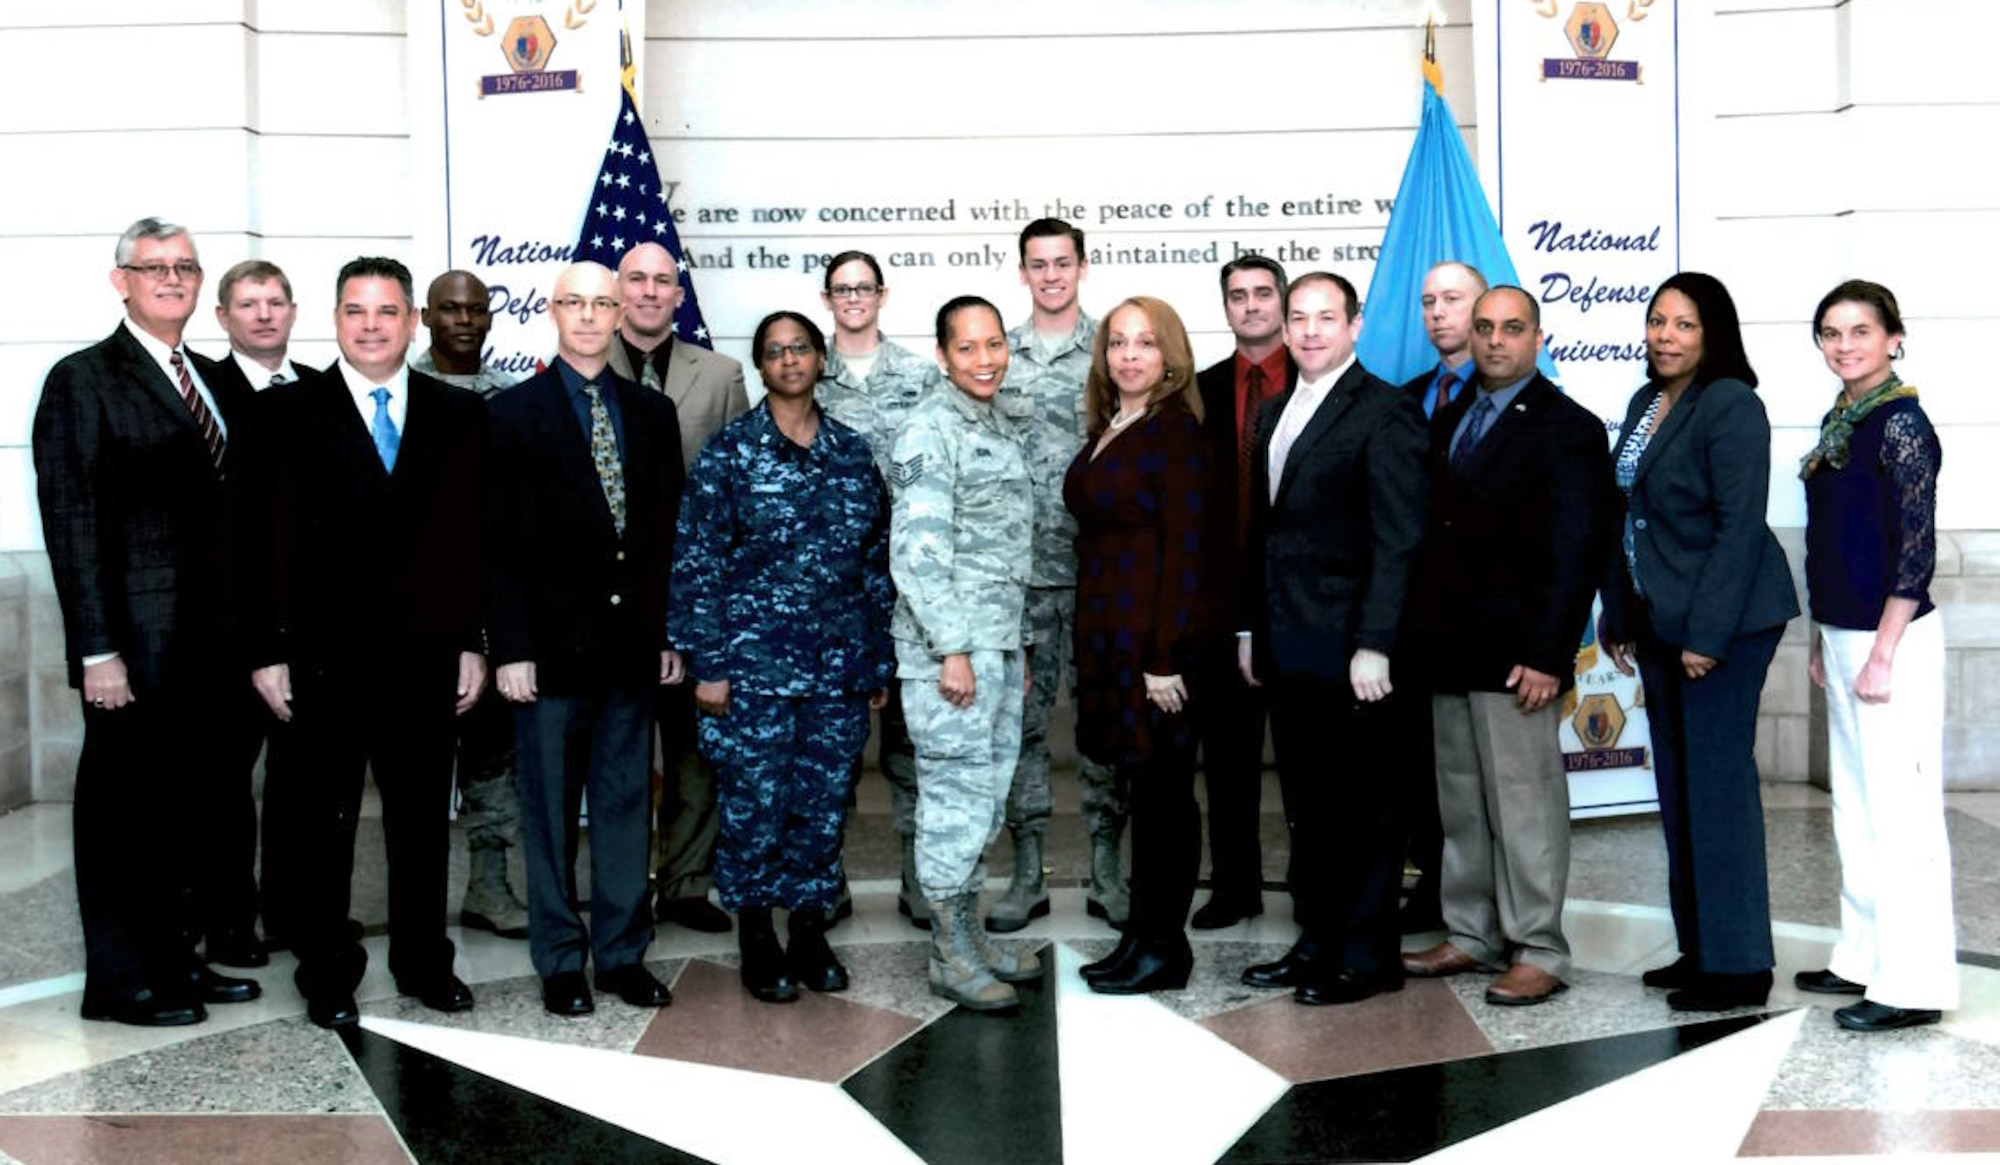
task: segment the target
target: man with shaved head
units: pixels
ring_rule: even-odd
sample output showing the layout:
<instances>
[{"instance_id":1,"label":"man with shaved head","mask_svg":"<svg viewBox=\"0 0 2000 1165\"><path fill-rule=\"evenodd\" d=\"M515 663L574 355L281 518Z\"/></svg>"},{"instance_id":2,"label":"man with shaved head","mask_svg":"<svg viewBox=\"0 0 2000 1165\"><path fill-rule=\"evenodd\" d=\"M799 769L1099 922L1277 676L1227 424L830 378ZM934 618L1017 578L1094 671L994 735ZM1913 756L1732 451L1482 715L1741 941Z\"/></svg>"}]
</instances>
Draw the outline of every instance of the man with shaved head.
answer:
<instances>
[{"instance_id":1,"label":"man with shaved head","mask_svg":"<svg viewBox=\"0 0 2000 1165\"><path fill-rule=\"evenodd\" d=\"M679 259L660 244L647 242L634 247L621 258L617 275L624 313L607 358L612 372L665 395L674 403L680 423L682 471L691 468L704 443L729 420L749 410L742 365L678 335L674 318L685 294ZM730 917L709 901L712 859L719 826L714 772L695 746L695 708L689 686L662 690L658 713L665 769L658 812L656 917L703 932L720 933L731 930Z\"/></svg>"},{"instance_id":2,"label":"man with shaved head","mask_svg":"<svg viewBox=\"0 0 2000 1165\"><path fill-rule=\"evenodd\" d=\"M503 701L487 700L476 706L460 720L456 782L459 799L459 823L466 834L469 856L467 885L459 917L461 925L487 930L506 938L527 938L527 910L513 892L508 877L508 852L518 845L518 800L514 785L515 763L511 714ZM484 365L484 349L493 324L487 288L478 277L464 270L450 270L431 280L420 318L432 338L430 347L411 361L411 369L488 398L513 385L516 379Z\"/></svg>"},{"instance_id":3,"label":"man with shaved head","mask_svg":"<svg viewBox=\"0 0 2000 1165\"><path fill-rule=\"evenodd\" d=\"M1485 990L1488 1003L1513 1006L1540 1004L1564 991L1570 952L1562 926L1569 858L1568 786L1558 738L1563 693L1574 684L1574 663L1614 525L1612 467L1602 423L1535 370L1541 339L1537 302L1519 287L1496 286L1477 298L1470 316L1475 388L1444 407L1432 422L1426 462L1432 503L1405 624L1405 637L1431 699L1437 792L1443 830L1441 897L1446 941L1402 956L1405 973L1421 977L1503 971Z\"/></svg>"},{"instance_id":4,"label":"man with shaved head","mask_svg":"<svg viewBox=\"0 0 2000 1165\"><path fill-rule=\"evenodd\" d=\"M595 1010L584 964L594 963L597 987L639 1007L662 1007L671 995L642 965L654 929L648 907L650 748L656 692L682 683L682 661L665 639L665 619L675 527L684 475L675 404L614 372L609 363L623 312L618 278L601 264L579 262L558 275L549 301L559 349L547 369L491 402L491 484L484 500L490 635L496 690L513 710L528 887L529 950L550 1013L572 1017ZM578 804L587 794L592 848L590 920L587 928L574 900Z\"/></svg>"}]
</instances>

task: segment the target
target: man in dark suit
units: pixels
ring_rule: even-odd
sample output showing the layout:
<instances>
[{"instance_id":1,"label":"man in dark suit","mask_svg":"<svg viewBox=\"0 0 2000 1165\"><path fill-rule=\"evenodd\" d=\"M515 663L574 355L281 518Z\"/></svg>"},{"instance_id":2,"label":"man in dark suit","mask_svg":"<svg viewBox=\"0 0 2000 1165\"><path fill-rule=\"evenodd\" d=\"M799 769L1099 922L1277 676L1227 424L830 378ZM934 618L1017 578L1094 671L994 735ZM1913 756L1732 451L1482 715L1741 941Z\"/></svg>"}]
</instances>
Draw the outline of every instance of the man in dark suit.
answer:
<instances>
[{"instance_id":1,"label":"man in dark suit","mask_svg":"<svg viewBox=\"0 0 2000 1165\"><path fill-rule=\"evenodd\" d=\"M1199 373L1198 382L1213 459L1211 514L1218 525L1208 543L1214 556L1204 579L1212 579L1211 610L1235 611L1235 588L1248 542L1258 414L1264 402L1291 389L1297 377L1282 335L1287 279L1279 262L1249 254L1226 263L1221 270L1223 305L1237 345L1232 355ZM1246 685L1235 664L1234 628L1225 627L1203 653L1194 709L1201 741L1207 797L1211 895L1190 920L1195 929L1218 929L1262 913L1262 870L1259 814L1267 711L1263 690Z\"/></svg>"},{"instance_id":2,"label":"man in dark suit","mask_svg":"<svg viewBox=\"0 0 2000 1165\"><path fill-rule=\"evenodd\" d=\"M456 717L474 706L485 680L477 509L486 436L484 406L478 397L407 369L405 358L416 328L410 273L393 258L356 258L339 272L334 322L341 358L327 371L258 396L259 455L252 485L259 509L245 602L251 617L253 684L282 726L291 760L279 776L296 784L302 834L295 977L314 1023L331 1028L359 1021L354 994L368 957L348 919L353 852L364 773L371 770L381 795L389 878L389 962L398 990L441 1012L471 1008L473 994L452 972L454 948L445 931L448 813Z\"/></svg>"},{"instance_id":3,"label":"man in dark suit","mask_svg":"<svg viewBox=\"0 0 2000 1165\"><path fill-rule=\"evenodd\" d=\"M286 943L287 914L296 896L296 813L284 800L293 784L269 775L284 764L283 749L265 752L273 721L264 704L246 683L240 694L241 719L233 741L228 780L221 785L222 801L208 810L215 818L217 843L208 849L205 864L208 878L207 913L201 917L209 960L231 966L259 967L269 960L253 929L260 899L267 933ZM197 360L210 383L231 385L230 391L246 399L270 386L299 381L303 372L288 359L288 344L298 314L289 279L279 267L265 259L247 259L232 266L219 278L215 314L230 342L230 352L218 361ZM258 859L258 819L253 787L258 753L264 752L266 773L260 886Z\"/></svg>"},{"instance_id":4,"label":"man in dark suit","mask_svg":"<svg viewBox=\"0 0 2000 1165\"><path fill-rule=\"evenodd\" d=\"M727 422L749 409L743 369L733 358L676 338L674 318L685 293L677 258L662 245L648 242L632 248L620 259L618 274L622 311L617 337L606 353L612 374L662 393L674 403L680 430L683 474L691 468L703 444ZM696 714L690 684L660 688L657 713L665 772L657 812L655 917L703 932L726 933L732 928L730 917L709 901L712 860L719 827L714 771L695 745Z\"/></svg>"},{"instance_id":5,"label":"man in dark suit","mask_svg":"<svg viewBox=\"0 0 2000 1165\"><path fill-rule=\"evenodd\" d=\"M642 1008L666 1005L671 995L642 965L653 924L648 902L650 755L654 703L659 686L681 684L682 660L666 641L665 620L675 527L684 476L675 404L608 370L620 314L618 281L606 267L583 262L563 270L550 294L559 350L549 369L495 398L492 408L492 487L486 506L492 644L498 692L513 704L528 892L530 954L549 1013L585 1015L595 1007L583 971L587 957L596 967L596 986ZM587 795L591 837L591 906L587 930L573 901L579 802Z\"/></svg>"},{"instance_id":6,"label":"man in dark suit","mask_svg":"<svg viewBox=\"0 0 2000 1165\"><path fill-rule=\"evenodd\" d=\"M1392 703L1397 720L1396 737L1407 744L1394 778L1404 795L1403 816L1406 858L1419 872L1419 879L1408 891L1401 915L1401 928L1405 935L1443 927L1439 893L1443 838L1436 793L1429 692L1408 683ZM1471 352L1471 316L1475 300L1488 286L1478 269L1458 261L1446 261L1429 270L1421 290L1421 316L1427 337L1438 354L1438 363L1405 383L1400 390L1418 402L1432 425L1448 405L1467 392L1476 373Z\"/></svg>"},{"instance_id":7,"label":"man in dark suit","mask_svg":"<svg viewBox=\"0 0 2000 1165\"><path fill-rule=\"evenodd\" d=\"M73 820L78 900L87 951L82 1016L147 1026L189 1025L205 1018L204 1004L249 1000L260 992L255 981L222 978L202 966L187 937L203 924L189 909L212 820L204 810L217 801L228 763L208 720L241 686L226 609L227 481L241 457L230 438L248 403L234 387L209 376L182 346L182 333L197 304L203 273L186 229L148 217L133 224L118 241L111 282L126 304L126 320L107 339L58 362L48 374L33 423L33 450L45 539L64 620L70 684L82 690L85 734L76 777Z\"/></svg>"},{"instance_id":8,"label":"man in dark suit","mask_svg":"<svg viewBox=\"0 0 2000 1165\"><path fill-rule=\"evenodd\" d=\"M1501 286L1480 295L1472 315L1478 388L1441 412L1426 459L1433 505L1418 569L1408 638L1432 695L1437 783L1444 838L1441 892L1448 940L1403 957L1408 974L1432 977L1483 969L1507 969L1485 994L1496 1005L1543 1003L1563 990L1570 959L1562 922L1569 854L1568 787L1558 737L1562 693L1574 683L1574 661L1602 569L1610 521L1611 467L1602 422L1535 372L1540 339L1538 305L1520 288Z\"/></svg>"},{"instance_id":9,"label":"man in dark suit","mask_svg":"<svg viewBox=\"0 0 2000 1165\"><path fill-rule=\"evenodd\" d=\"M1289 879L1301 937L1281 960L1248 968L1242 978L1253 987L1293 987L1295 1000L1312 1005L1354 1002L1402 985L1395 912L1401 865L1394 784L1380 779L1395 744L1382 715L1410 577L1425 518L1424 421L1415 403L1366 371L1352 355L1361 324L1358 295L1347 279L1316 271L1292 283L1286 300L1286 343L1299 372L1297 386L1262 409L1238 649L1244 682L1270 684L1272 722L1292 852Z\"/></svg>"}]
</instances>

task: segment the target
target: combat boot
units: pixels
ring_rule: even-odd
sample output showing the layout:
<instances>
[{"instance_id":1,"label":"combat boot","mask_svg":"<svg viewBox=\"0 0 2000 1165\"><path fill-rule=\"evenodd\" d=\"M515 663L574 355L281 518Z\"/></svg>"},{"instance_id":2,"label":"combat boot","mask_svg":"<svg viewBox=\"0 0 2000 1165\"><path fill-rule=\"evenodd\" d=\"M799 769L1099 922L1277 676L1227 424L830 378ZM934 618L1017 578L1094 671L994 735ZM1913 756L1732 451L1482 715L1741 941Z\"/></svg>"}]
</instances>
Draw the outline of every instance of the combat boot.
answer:
<instances>
[{"instance_id":1,"label":"combat boot","mask_svg":"<svg viewBox=\"0 0 2000 1165\"><path fill-rule=\"evenodd\" d=\"M985 922L985 929L998 933L1011 933L1025 927L1031 919L1050 914L1050 901L1044 886L1043 845L1044 836L1040 829L1024 829L1013 830L1014 854L1013 880L1007 891L996 901Z\"/></svg>"},{"instance_id":2,"label":"combat boot","mask_svg":"<svg viewBox=\"0 0 2000 1165\"><path fill-rule=\"evenodd\" d=\"M978 919L978 899L976 895L967 895L953 900L964 915L962 921L968 934L972 936L982 962L996 978L1008 984L1031 981L1041 978L1045 969L1037 954L1030 952L1018 954L1006 950L990 939Z\"/></svg>"},{"instance_id":3,"label":"combat boot","mask_svg":"<svg viewBox=\"0 0 2000 1165\"><path fill-rule=\"evenodd\" d=\"M904 836L901 840L902 858L901 881L898 896L898 910L911 921L912 925L921 930L931 930L932 918L930 905L921 891L916 872L915 845L914 836Z\"/></svg>"},{"instance_id":4,"label":"combat boot","mask_svg":"<svg viewBox=\"0 0 2000 1165\"><path fill-rule=\"evenodd\" d=\"M818 993L845 991L851 983L848 974L828 943L825 932L829 924L824 913L818 907L801 907L790 912L788 923L789 942L785 957L792 977L801 985Z\"/></svg>"},{"instance_id":5,"label":"combat boot","mask_svg":"<svg viewBox=\"0 0 2000 1165\"><path fill-rule=\"evenodd\" d=\"M1091 916L1104 919L1115 929L1123 931L1129 917L1130 908L1129 891L1121 869L1120 837L1123 823L1118 826L1091 834L1091 888L1086 900L1086 912Z\"/></svg>"},{"instance_id":6,"label":"combat boot","mask_svg":"<svg viewBox=\"0 0 2000 1165\"><path fill-rule=\"evenodd\" d=\"M470 869L467 888L460 915L461 925L490 931L504 938L523 939L528 938L528 919L525 906L515 897L508 882L505 862L506 846L476 846L469 851Z\"/></svg>"},{"instance_id":7,"label":"combat boot","mask_svg":"<svg viewBox=\"0 0 2000 1165\"><path fill-rule=\"evenodd\" d=\"M739 947L741 958L740 974L744 986L756 998L763 1002L778 1003L792 1002L799 998L799 989L786 964L786 958L776 936L771 907L746 907L738 912Z\"/></svg>"},{"instance_id":8,"label":"combat boot","mask_svg":"<svg viewBox=\"0 0 2000 1165\"><path fill-rule=\"evenodd\" d=\"M1019 998L1013 987L997 979L981 958L973 932L976 927L976 896L965 895L930 903L933 921L928 975L931 993L973 1011L1011 1011L1018 1008Z\"/></svg>"}]
</instances>

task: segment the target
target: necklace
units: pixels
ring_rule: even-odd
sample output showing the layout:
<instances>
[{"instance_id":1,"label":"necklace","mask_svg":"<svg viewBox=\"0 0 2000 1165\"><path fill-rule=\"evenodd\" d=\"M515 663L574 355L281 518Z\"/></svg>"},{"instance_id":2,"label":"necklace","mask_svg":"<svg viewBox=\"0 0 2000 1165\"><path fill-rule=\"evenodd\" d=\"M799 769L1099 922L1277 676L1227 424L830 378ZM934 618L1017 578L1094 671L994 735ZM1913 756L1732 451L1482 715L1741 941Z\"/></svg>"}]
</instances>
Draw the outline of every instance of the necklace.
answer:
<instances>
[{"instance_id":1,"label":"necklace","mask_svg":"<svg viewBox=\"0 0 2000 1165\"><path fill-rule=\"evenodd\" d=\"M1128 414L1122 411L1115 414L1108 422L1108 426L1112 431L1120 430L1144 416L1147 410L1143 407L1137 411Z\"/></svg>"}]
</instances>

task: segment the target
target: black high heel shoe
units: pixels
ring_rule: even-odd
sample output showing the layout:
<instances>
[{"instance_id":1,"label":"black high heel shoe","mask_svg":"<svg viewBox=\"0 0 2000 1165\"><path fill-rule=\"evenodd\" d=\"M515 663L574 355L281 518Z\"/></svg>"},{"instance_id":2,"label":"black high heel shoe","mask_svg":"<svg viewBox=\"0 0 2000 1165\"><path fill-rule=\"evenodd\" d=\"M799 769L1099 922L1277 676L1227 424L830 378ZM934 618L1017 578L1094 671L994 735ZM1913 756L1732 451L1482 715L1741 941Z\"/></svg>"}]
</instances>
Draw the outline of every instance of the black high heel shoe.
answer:
<instances>
[{"instance_id":1,"label":"black high heel shoe","mask_svg":"<svg viewBox=\"0 0 2000 1165\"><path fill-rule=\"evenodd\" d=\"M1171 938L1138 942L1126 963L1088 981L1091 990L1100 994L1129 995L1185 988L1193 966L1192 951L1184 935L1176 935Z\"/></svg>"},{"instance_id":2,"label":"black high heel shoe","mask_svg":"<svg viewBox=\"0 0 2000 1165\"><path fill-rule=\"evenodd\" d=\"M1103 958L1084 965L1079 972L1087 983L1093 983L1104 976L1121 970L1137 952L1140 945L1140 938L1128 929L1121 937L1111 953Z\"/></svg>"}]
</instances>

